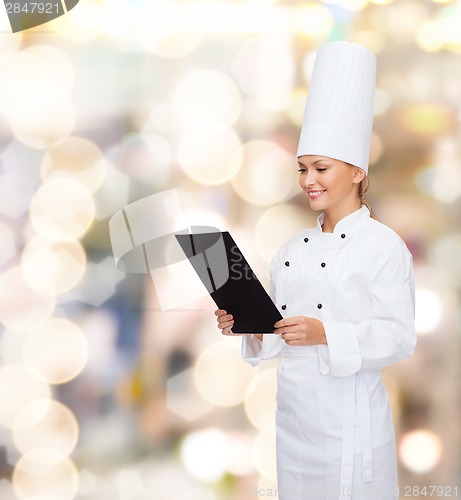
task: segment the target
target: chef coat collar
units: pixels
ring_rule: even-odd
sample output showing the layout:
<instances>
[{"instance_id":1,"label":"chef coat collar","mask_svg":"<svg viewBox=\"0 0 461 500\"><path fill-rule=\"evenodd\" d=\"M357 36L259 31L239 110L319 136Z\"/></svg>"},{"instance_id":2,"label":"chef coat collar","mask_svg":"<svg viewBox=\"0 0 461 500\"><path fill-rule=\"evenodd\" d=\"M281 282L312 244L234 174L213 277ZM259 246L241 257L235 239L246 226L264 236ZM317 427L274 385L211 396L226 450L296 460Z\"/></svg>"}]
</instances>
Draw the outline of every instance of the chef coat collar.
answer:
<instances>
[{"instance_id":1,"label":"chef coat collar","mask_svg":"<svg viewBox=\"0 0 461 500\"><path fill-rule=\"evenodd\" d=\"M354 228L359 220L365 219L370 217L370 213L368 209L365 205L361 205L361 208L357 210L346 216L337 223L333 229L333 233L344 233L349 230ZM322 213L317 219L317 230L322 232L322 225L324 221L325 213Z\"/></svg>"}]
</instances>

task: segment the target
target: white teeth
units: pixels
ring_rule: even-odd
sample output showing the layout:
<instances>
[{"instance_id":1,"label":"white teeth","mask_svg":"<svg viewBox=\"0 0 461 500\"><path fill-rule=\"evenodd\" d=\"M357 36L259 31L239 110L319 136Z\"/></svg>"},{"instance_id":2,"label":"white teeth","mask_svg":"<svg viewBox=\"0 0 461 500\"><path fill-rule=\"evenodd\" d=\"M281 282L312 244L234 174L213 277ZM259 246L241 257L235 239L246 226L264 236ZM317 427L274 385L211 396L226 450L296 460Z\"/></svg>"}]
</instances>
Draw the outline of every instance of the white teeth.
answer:
<instances>
[{"instance_id":1,"label":"white teeth","mask_svg":"<svg viewBox=\"0 0 461 500\"><path fill-rule=\"evenodd\" d=\"M311 191L310 190L309 195L313 196L311 195L315 196L320 194L324 192L322 191Z\"/></svg>"}]
</instances>

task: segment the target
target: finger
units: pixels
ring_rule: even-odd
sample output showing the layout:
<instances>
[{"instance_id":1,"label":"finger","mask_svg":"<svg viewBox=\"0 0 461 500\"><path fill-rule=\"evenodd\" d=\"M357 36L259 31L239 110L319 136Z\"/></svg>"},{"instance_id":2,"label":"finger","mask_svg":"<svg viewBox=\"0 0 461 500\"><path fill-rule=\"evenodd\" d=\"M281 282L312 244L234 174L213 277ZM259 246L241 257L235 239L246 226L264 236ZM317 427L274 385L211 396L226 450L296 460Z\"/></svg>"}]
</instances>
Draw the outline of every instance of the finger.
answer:
<instances>
[{"instance_id":1,"label":"finger","mask_svg":"<svg viewBox=\"0 0 461 500\"><path fill-rule=\"evenodd\" d=\"M296 337L298 333L297 330L293 329L293 327L287 326L288 327L279 328L275 330L274 329L274 334L278 334L283 335L283 334L296 335Z\"/></svg>"},{"instance_id":2,"label":"finger","mask_svg":"<svg viewBox=\"0 0 461 500\"><path fill-rule=\"evenodd\" d=\"M223 322L222 322L218 324L218 328L222 329L231 328L233 326L234 322L232 319L231 321Z\"/></svg>"},{"instance_id":3,"label":"finger","mask_svg":"<svg viewBox=\"0 0 461 500\"><path fill-rule=\"evenodd\" d=\"M286 326L291 326L299 324L300 320L303 317L288 317L290 318L285 318L276 322L274 325L275 328L278 328Z\"/></svg>"},{"instance_id":4,"label":"finger","mask_svg":"<svg viewBox=\"0 0 461 500\"><path fill-rule=\"evenodd\" d=\"M300 340L297 334L293 333L285 333L281 335L282 339L286 341L287 343L289 342L291 343L296 342Z\"/></svg>"},{"instance_id":5,"label":"finger","mask_svg":"<svg viewBox=\"0 0 461 500\"><path fill-rule=\"evenodd\" d=\"M286 333L293 333L298 331L302 328L301 327L298 323L287 323L285 325L275 329L274 331L279 331L279 329L281 333L285 332Z\"/></svg>"},{"instance_id":6,"label":"finger","mask_svg":"<svg viewBox=\"0 0 461 500\"><path fill-rule=\"evenodd\" d=\"M233 320L233 316L229 314L230 315L220 316L219 316L217 320L218 322L219 323L228 321Z\"/></svg>"},{"instance_id":7,"label":"finger","mask_svg":"<svg viewBox=\"0 0 461 500\"><path fill-rule=\"evenodd\" d=\"M277 328L274 330L274 334L280 334L280 335L285 333L289 333L289 331L288 327L280 327L282 328Z\"/></svg>"},{"instance_id":8,"label":"finger","mask_svg":"<svg viewBox=\"0 0 461 500\"><path fill-rule=\"evenodd\" d=\"M226 310L218 309L214 311L214 313L216 316L220 316L228 314Z\"/></svg>"},{"instance_id":9,"label":"finger","mask_svg":"<svg viewBox=\"0 0 461 500\"><path fill-rule=\"evenodd\" d=\"M233 334L233 333L230 327L223 329L221 333L224 335L232 336Z\"/></svg>"}]
</instances>

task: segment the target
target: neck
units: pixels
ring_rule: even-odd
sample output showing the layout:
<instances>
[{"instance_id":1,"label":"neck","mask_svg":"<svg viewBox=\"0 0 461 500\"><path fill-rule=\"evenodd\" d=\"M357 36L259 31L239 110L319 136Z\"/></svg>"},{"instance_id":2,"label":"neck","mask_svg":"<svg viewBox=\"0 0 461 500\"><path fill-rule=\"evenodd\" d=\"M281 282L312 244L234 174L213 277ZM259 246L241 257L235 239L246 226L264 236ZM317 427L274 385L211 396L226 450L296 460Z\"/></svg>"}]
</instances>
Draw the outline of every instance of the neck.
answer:
<instances>
[{"instance_id":1,"label":"neck","mask_svg":"<svg viewBox=\"0 0 461 500\"><path fill-rule=\"evenodd\" d=\"M322 229L323 232L332 233L337 223L342 219L348 215L360 209L361 205L360 200L357 200L345 207L333 207L326 209L323 222Z\"/></svg>"}]
</instances>

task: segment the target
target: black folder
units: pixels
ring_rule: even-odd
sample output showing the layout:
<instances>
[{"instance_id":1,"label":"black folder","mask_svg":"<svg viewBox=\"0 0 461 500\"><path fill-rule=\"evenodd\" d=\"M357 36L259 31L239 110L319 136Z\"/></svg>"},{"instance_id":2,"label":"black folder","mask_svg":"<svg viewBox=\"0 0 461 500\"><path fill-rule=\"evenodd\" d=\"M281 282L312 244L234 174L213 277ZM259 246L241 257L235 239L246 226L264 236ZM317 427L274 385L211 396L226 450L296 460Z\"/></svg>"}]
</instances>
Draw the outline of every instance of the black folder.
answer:
<instances>
[{"instance_id":1,"label":"black folder","mask_svg":"<svg viewBox=\"0 0 461 500\"><path fill-rule=\"evenodd\" d=\"M261 334L274 332L274 323L283 318L279 311L244 257L241 251L229 233L228 231L222 232L191 234L174 234L187 257L219 309L225 309L228 313L233 315L234 324L231 330L235 333L257 333Z\"/></svg>"}]
</instances>

